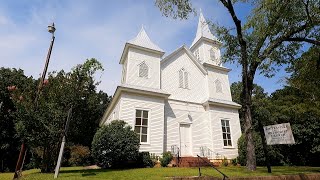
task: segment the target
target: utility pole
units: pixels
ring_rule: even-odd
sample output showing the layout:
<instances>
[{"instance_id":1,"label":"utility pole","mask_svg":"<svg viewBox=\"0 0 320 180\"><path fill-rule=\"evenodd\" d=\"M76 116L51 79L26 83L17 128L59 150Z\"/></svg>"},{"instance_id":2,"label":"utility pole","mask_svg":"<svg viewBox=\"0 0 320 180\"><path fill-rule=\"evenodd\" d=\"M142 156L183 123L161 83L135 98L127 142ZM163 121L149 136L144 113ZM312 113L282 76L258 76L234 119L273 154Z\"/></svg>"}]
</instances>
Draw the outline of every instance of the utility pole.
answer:
<instances>
[{"instance_id":1,"label":"utility pole","mask_svg":"<svg viewBox=\"0 0 320 180\"><path fill-rule=\"evenodd\" d=\"M40 80L36 96L34 103L35 103L35 111L37 110L38 106L38 101L45 78L47 71L50 59L53 46L55 38L54 33L56 29L54 23L52 23L52 24L48 26L48 32L52 34L52 37L49 49L47 55L44 69ZM23 138L22 142L18 160L17 161L17 162L13 179L18 179L21 177L21 173L24 161L26 154L25 140Z\"/></svg>"},{"instance_id":2,"label":"utility pole","mask_svg":"<svg viewBox=\"0 0 320 180\"><path fill-rule=\"evenodd\" d=\"M56 179L58 176L61 164L61 162L63 154L65 144L66 140L67 134L68 129L71 117L72 109L72 107L71 107L68 112L67 120L66 123L64 133L62 140L62 141L59 154L55 170L54 178Z\"/></svg>"}]
</instances>

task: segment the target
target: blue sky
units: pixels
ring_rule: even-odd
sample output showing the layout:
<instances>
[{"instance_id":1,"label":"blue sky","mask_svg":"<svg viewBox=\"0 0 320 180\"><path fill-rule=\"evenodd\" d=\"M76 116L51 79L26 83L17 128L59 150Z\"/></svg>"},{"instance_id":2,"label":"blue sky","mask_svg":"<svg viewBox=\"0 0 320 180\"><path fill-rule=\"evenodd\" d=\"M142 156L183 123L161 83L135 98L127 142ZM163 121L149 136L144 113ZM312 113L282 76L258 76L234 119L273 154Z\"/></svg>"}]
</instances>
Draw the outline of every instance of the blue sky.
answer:
<instances>
[{"instance_id":1,"label":"blue sky","mask_svg":"<svg viewBox=\"0 0 320 180\"><path fill-rule=\"evenodd\" d=\"M182 21L164 17L155 5L153 0L120 0L114 1L94 0L90 1L80 0L53 0L49 1L37 0L22 0L10 1L0 0L0 65L6 67L23 69L26 75L31 75L35 77L39 77L42 71L51 36L47 31L47 25L54 21L57 29L55 34L56 38L48 71L59 70L63 69L68 71L77 64L83 63L85 59L95 57L103 64L105 71L98 74L96 78L102 82L98 88L112 95L116 87L120 83L121 67L119 61L125 42L135 37L143 25L151 40L164 50L168 54L172 52L183 44L190 46L195 36L198 18L192 15L188 20ZM206 19L227 26L232 26L233 24L229 14L225 9L218 1L206 0L192 1L194 7L198 10L201 8ZM282 69L274 78L267 78L260 75L256 77L255 82L263 87L266 91L270 93L282 87L281 79L287 75ZM230 83L241 80L241 71L240 66L225 64L225 66L232 69L229 75ZM240 17L244 18L248 15L250 6L237 6L236 10Z\"/></svg>"}]
</instances>

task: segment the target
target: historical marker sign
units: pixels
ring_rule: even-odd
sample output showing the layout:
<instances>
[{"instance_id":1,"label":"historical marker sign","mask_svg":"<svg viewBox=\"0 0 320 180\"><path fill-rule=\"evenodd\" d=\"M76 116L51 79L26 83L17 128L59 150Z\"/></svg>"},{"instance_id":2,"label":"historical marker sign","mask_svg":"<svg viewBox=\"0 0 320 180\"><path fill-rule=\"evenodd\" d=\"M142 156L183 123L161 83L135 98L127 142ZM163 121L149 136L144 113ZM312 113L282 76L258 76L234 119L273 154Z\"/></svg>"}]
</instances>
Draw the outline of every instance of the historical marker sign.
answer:
<instances>
[{"instance_id":1,"label":"historical marker sign","mask_svg":"<svg viewBox=\"0 0 320 180\"><path fill-rule=\"evenodd\" d=\"M279 124L267 126L263 126L266 139L268 145L281 144L294 144L295 142L292 132L291 128L290 123L282 123L284 124Z\"/></svg>"}]
</instances>

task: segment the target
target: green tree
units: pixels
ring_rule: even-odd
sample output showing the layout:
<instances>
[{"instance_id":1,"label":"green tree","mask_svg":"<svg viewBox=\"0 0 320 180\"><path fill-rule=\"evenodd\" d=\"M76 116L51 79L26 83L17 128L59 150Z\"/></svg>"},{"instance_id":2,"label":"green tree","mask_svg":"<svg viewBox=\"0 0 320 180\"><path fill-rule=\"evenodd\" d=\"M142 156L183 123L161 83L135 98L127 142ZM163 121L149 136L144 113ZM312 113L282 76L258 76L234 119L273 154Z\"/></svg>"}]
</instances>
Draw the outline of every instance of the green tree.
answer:
<instances>
[{"instance_id":1,"label":"green tree","mask_svg":"<svg viewBox=\"0 0 320 180\"><path fill-rule=\"evenodd\" d=\"M16 110L13 100L17 99L20 101L24 99L23 95L15 96L11 95L16 91L21 91L20 88L23 90L31 81L32 83L32 79L25 76L23 71L19 69L0 68L0 128L0 165L1 163L0 171L10 170L10 171L14 170L15 166L15 160L17 159L19 146L19 140L16 135L17 133L15 127L15 123L14 118L11 113Z\"/></svg>"},{"instance_id":2,"label":"green tree","mask_svg":"<svg viewBox=\"0 0 320 180\"><path fill-rule=\"evenodd\" d=\"M241 99L242 105L242 110L245 122L244 128L245 137L247 144L247 161L246 165L249 170L256 170L256 164L255 149L252 132L252 102L253 80L258 69L267 76L271 77L274 71L276 66L290 62L302 49L303 43L310 43L320 45L320 41L318 40L320 27L320 10L318 1L306 0L294 0L290 1L272 0L244 1L240 1L242 3L251 3L252 7L250 14L243 23L236 12L234 6L238 1L236 0L219 0L229 13L234 23L234 27L230 29L226 27L216 26L216 30L218 35L225 45L224 60L239 63L242 67L242 82L243 86ZM157 0L156 4L162 11L164 15L168 16L175 14L174 18L186 19L188 14L193 11L191 4L188 0L181 1L175 0Z\"/></svg>"},{"instance_id":3,"label":"green tree","mask_svg":"<svg viewBox=\"0 0 320 180\"><path fill-rule=\"evenodd\" d=\"M286 122L290 122L292 127L293 133L296 143L290 146L283 145L282 149L282 153L287 159L286 163L297 165L307 165L318 166L319 162L316 160L320 158L320 139L318 133L320 130L320 90L319 92L320 82L319 80L320 76L319 69L320 63L319 48L314 46L313 46L299 58L294 61L288 69L288 71L292 73L288 80L288 85L282 89L277 91L272 94L270 100L271 102L270 111L274 120L280 123Z\"/></svg>"},{"instance_id":4,"label":"green tree","mask_svg":"<svg viewBox=\"0 0 320 180\"><path fill-rule=\"evenodd\" d=\"M300 91L305 93L305 98L306 98L310 101L319 101L320 99L320 48L315 46L313 46L299 58L293 62L289 68L288 67L288 72L292 73L290 77L289 79L288 77L288 84L293 87L297 89Z\"/></svg>"},{"instance_id":5,"label":"green tree","mask_svg":"<svg viewBox=\"0 0 320 180\"><path fill-rule=\"evenodd\" d=\"M138 152L140 144L139 138L129 125L123 121L119 120L115 120L109 124L100 128L96 133L92 142L92 154L95 160L98 165L105 168L110 167L114 168L117 167L126 167L130 161L135 161L138 157Z\"/></svg>"},{"instance_id":6,"label":"green tree","mask_svg":"<svg viewBox=\"0 0 320 180\"><path fill-rule=\"evenodd\" d=\"M95 59L88 59L84 64L76 66L72 71L68 72L62 71L49 73L48 78L45 82L36 108L34 102L35 92L37 81L33 81L33 85L27 88L22 92L15 92L12 96L17 96L24 93L24 99L15 101L16 110L14 114L16 121L16 127L19 137L26 140L32 151L36 160L37 167L40 167L42 172L49 172L53 171L60 144L61 138L63 134L67 113L69 108L73 107L73 112L68 134L68 141L86 146L90 146L95 132L98 127L98 122L103 113L103 109L105 109L110 100L109 96L102 92L96 93L96 87L99 83L94 80L94 74L99 70L103 70L101 64Z\"/></svg>"}]
</instances>

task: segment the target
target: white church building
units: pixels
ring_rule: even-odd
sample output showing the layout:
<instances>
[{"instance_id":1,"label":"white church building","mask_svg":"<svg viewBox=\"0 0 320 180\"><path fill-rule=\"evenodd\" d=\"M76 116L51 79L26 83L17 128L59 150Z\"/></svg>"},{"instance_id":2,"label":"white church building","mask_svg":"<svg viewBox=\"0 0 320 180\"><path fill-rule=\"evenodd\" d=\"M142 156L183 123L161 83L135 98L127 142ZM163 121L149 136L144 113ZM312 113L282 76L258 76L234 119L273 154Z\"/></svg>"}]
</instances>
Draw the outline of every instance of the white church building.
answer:
<instances>
[{"instance_id":1,"label":"white church building","mask_svg":"<svg viewBox=\"0 0 320 180\"><path fill-rule=\"evenodd\" d=\"M198 26L195 38L189 49L185 44L164 57L165 52L151 41L143 28L136 37L126 43L120 59L122 70L121 84L117 87L111 103L106 110L100 123L101 126L109 123L113 120L122 120L128 123L138 133L140 140L140 151L146 151L160 155L166 151L179 151L181 157L204 155L209 156L214 159L222 156L231 159L238 156L237 141L241 134L238 110L242 106L232 101L228 76L230 69L223 67L220 57L220 48L222 44L211 32L202 13L200 13Z\"/></svg>"}]
</instances>

